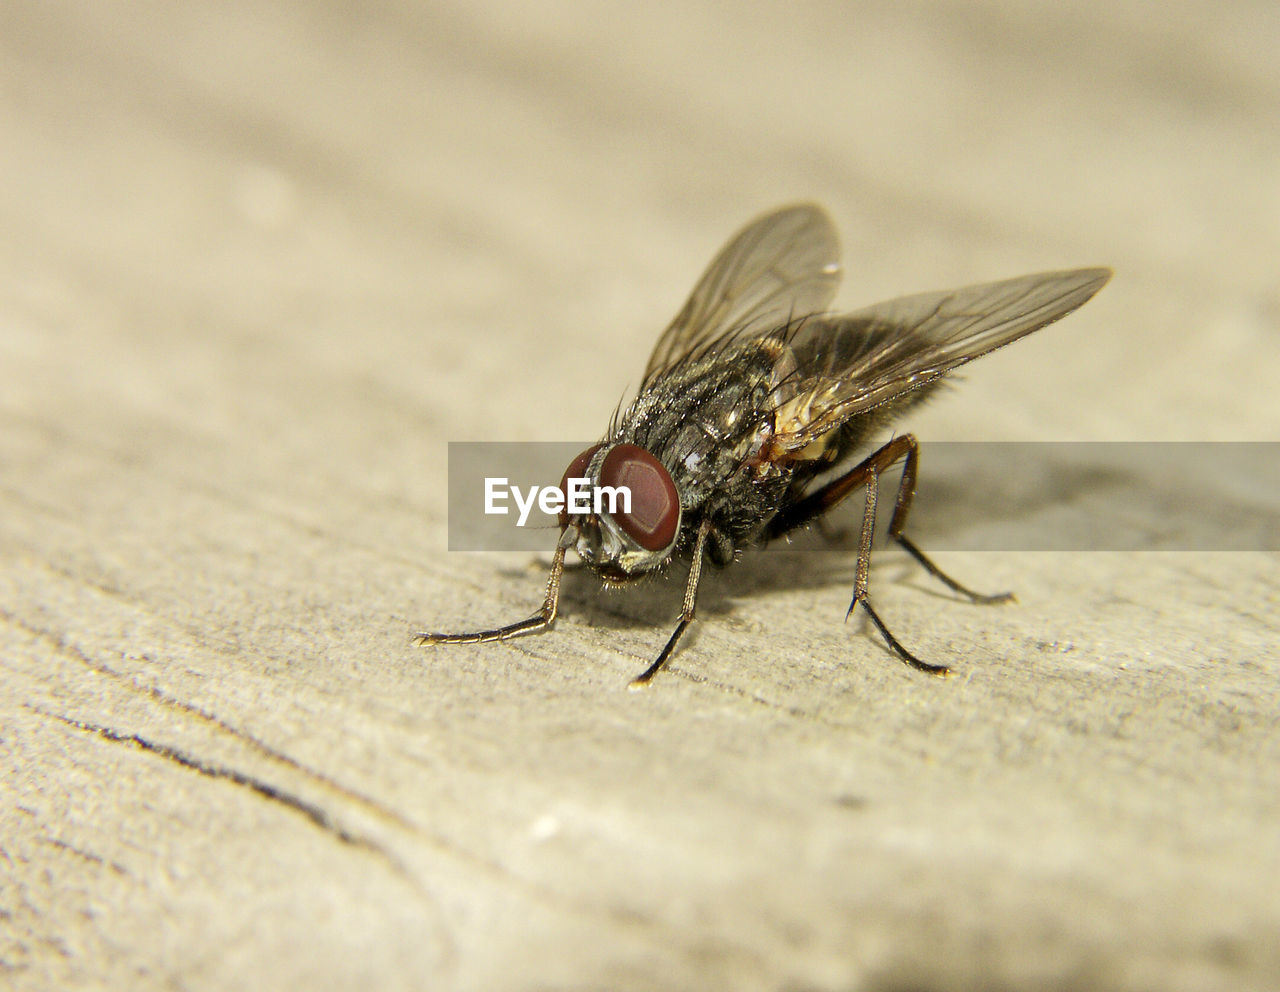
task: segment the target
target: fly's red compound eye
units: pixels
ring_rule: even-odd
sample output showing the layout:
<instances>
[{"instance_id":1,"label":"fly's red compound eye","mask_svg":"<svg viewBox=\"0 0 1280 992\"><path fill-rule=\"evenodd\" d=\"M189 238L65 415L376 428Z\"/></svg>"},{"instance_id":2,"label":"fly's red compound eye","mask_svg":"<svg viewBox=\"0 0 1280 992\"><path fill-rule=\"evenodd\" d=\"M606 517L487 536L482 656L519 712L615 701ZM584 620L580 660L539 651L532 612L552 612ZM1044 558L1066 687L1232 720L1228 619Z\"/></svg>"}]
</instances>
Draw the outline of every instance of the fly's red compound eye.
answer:
<instances>
[{"instance_id":1,"label":"fly's red compound eye","mask_svg":"<svg viewBox=\"0 0 1280 992\"><path fill-rule=\"evenodd\" d=\"M679 495L675 485L665 467L647 450L633 444L619 444L612 448L604 460L599 481L602 486L627 488L631 493L630 512L623 512L621 507L611 515L620 528L644 550L660 551L672 544L679 526L681 511Z\"/></svg>"},{"instance_id":2,"label":"fly's red compound eye","mask_svg":"<svg viewBox=\"0 0 1280 992\"><path fill-rule=\"evenodd\" d=\"M601 445L593 445L575 457L566 470L560 482L559 487L565 498L565 504L567 508L569 498L568 485L570 479L577 478L585 478L587 467ZM568 525L569 515L566 508L559 513L559 525L563 528Z\"/></svg>"}]
</instances>

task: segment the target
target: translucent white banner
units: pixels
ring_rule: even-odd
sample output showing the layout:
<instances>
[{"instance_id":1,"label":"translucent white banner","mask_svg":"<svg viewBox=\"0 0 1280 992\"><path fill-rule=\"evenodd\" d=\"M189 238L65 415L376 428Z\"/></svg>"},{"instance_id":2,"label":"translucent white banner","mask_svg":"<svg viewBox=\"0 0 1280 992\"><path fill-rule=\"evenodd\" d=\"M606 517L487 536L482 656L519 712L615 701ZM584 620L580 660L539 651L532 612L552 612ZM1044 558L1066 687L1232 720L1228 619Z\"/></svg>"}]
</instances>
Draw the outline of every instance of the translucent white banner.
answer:
<instances>
[{"instance_id":1,"label":"translucent white banner","mask_svg":"<svg viewBox=\"0 0 1280 992\"><path fill-rule=\"evenodd\" d=\"M950 550L1280 550L1280 444L1235 442L1118 443L925 443L921 444L917 489L906 533L929 551ZM570 462L592 443L449 443L449 551L551 550L559 534L557 515L537 503L546 489L556 487ZM832 531L856 531L862 515L861 489L824 516ZM881 530L887 526L898 484L898 466L881 477ZM521 506L529 507L521 525Z\"/></svg>"}]
</instances>

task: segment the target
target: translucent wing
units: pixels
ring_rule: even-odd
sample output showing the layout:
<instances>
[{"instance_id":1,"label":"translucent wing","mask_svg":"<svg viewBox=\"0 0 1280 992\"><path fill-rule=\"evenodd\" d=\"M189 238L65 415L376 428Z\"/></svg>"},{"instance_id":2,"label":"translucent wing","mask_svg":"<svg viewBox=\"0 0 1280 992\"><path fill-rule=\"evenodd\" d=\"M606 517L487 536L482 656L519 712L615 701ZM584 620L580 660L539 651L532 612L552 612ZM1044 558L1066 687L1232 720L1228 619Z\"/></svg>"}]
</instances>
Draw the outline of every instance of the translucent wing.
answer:
<instances>
[{"instance_id":1,"label":"translucent wing","mask_svg":"<svg viewBox=\"0 0 1280 992\"><path fill-rule=\"evenodd\" d=\"M644 383L703 345L731 332L763 336L787 324L791 318L827 310L840 280L839 241L829 217L819 206L801 203L760 217L739 231L712 261L678 315L660 337L645 369Z\"/></svg>"},{"instance_id":2,"label":"translucent wing","mask_svg":"<svg viewBox=\"0 0 1280 992\"><path fill-rule=\"evenodd\" d=\"M800 323L791 340L787 366L779 369L774 445L776 452L796 451L847 420L930 383L958 367L1062 318L1092 297L1110 279L1110 269L1094 268L1030 275L1004 281L901 298L842 315L820 316Z\"/></svg>"}]
</instances>

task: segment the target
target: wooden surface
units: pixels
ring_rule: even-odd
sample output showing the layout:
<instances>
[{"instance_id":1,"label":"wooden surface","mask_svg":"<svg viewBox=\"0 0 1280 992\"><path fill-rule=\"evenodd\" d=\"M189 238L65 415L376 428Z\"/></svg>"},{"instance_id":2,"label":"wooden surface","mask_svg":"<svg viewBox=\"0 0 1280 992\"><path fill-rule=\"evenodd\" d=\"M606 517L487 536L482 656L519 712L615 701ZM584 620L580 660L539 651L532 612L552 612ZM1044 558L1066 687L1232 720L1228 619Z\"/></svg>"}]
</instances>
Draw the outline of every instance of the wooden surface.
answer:
<instances>
[{"instance_id":1,"label":"wooden surface","mask_svg":"<svg viewBox=\"0 0 1280 992\"><path fill-rule=\"evenodd\" d=\"M705 584L699 629L647 693L624 691L668 634L683 578L633 592L600 593L585 573L569 577L557 630L522 642L425 651L411 631L519 618L539 600L548 556L446 554L446 442L594 438L706 261L738 224L795 198L824 202L843 231L847 272L840 305L1064 266L1112 264L1114 283L1070 320L981 363L906 426L928 440L1263 440L1280 437L1280 81L1275 3L979 3L746 5L512 4L99 4L16 0L0 6L0 987L24 989L1262 989L1280 986L1280 769L1276 553L941 553L941 564L977 585L1018 590L1018 605L987 610L954 601L891 551L878 557L872 584L881 612L920 654L956 663L958 678L929 680L894 662L861 623L841 623L853 571L849 548L759 555ZM1209 502L1221 479L1188 481Z\"/></svg>"}]
</instances>

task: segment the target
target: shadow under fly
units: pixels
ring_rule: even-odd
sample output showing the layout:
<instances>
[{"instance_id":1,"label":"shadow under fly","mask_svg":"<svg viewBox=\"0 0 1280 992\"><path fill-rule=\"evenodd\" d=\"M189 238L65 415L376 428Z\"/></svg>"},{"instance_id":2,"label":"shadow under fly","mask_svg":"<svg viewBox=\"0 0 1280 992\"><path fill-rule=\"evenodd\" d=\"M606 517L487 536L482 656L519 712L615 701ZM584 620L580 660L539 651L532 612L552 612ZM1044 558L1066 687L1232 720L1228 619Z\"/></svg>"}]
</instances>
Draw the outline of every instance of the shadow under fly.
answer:
<instances>
[{"instance_id":1,"label":"shadow under fly","mask_svg":"<svg viewBox=\"0 0 1280 992\"><path fill-rule=\"evenodd\" d=\"M857 490L865 494L849 616L860 606L897 657L919 671L946 676L949 668L917 658L892 633L868 600L868 575L882 472L903 463L887 533L927 571L952 591L976 603L1008 602L1011 594L983 595L946 576L904 533L916 486L920 452L914 435L901 433L866 455L871 439L931 393L943 377L960 366L1045 326L1083 305L1110 279L1110 269L1092 268L1042 273L958 289L905 297L847 313L827 312L841 276L838 238L825 211L805 203L766 214L747 225L717 255L653 350L636 399L611 421L603 439L573 459L559 483L567 504L571 487L623 489L630 494L630 505L564 511L543 604L531 617L505 626L466 633L420 633L423 644L465 643L505 639L547 629L556 618L565 554L571 547L605 585L624 584L661 570L679 555L691 559L678 625L652 664L632 680L631 687L645 686L664 665L694 617L703 562L726 567L748 546L772 541L816 521Z\"/></svg>"}]
</instances>

